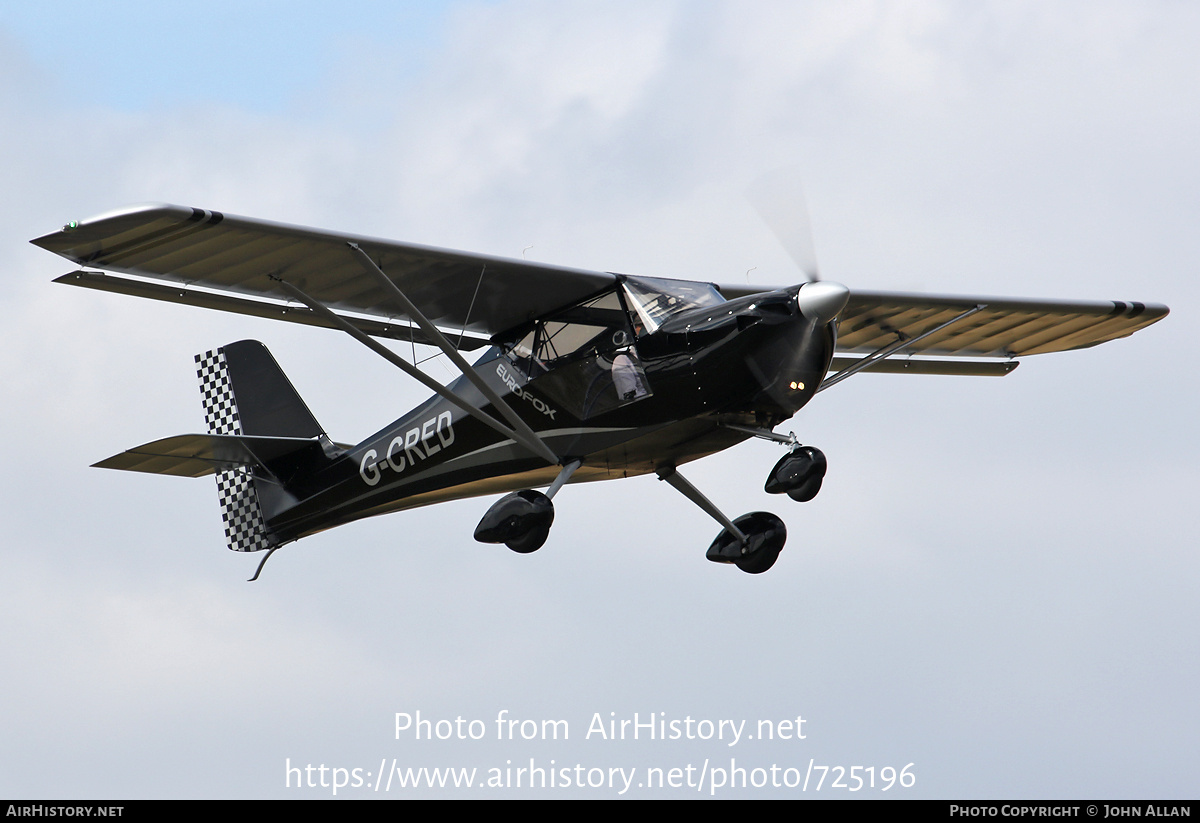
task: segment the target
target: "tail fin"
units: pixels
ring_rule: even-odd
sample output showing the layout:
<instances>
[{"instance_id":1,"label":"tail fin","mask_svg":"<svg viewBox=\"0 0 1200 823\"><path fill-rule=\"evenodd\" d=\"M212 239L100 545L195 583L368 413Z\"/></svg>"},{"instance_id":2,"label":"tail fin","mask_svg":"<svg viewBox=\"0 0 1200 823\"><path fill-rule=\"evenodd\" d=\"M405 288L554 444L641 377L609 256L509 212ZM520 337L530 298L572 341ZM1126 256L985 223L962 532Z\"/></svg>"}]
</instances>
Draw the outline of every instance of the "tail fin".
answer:
<instances>
[{"instance_id":1,"label":"tail fin","mask_svg":"<svg viewBox=\"0 0 1200 823\"><path fill-rule=\"evenodd\" d=\"M324 432L265 346L261 342L248 340L230 344L195 357L209 434L306 438L323 437ZM261 468L237 467L216 471L218 494L229 547L233 551L251 552L274 548L279 544L266 525L257 482Z\"/></svg>"}]
</instances>

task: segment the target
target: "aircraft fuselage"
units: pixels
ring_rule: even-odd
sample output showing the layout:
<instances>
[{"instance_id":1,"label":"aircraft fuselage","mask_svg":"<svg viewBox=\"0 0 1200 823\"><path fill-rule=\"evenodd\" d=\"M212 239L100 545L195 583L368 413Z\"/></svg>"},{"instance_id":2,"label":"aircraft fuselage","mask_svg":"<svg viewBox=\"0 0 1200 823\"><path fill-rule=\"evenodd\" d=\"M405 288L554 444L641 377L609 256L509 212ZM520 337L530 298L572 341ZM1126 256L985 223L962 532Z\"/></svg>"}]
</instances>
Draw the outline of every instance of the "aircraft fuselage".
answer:
<instances>
[{"instance_id":1,"label":"aircraft fuselage","mask_svg":"<svg viewBox=\"0 0 1200 823\"><path fill-rule=\"evenodd\" d=\"M550 363L512 341L499 341L473 367L563 461L583 461L572 480L580 482L638 475L694 460L746 440L748 434L720 426L722 421L769 428L790 417L811 399L830 364L835 340L832 324L810 321L797 308L796 287L678 312L652 332L643 329L606 327L589 343ZM372 515L454 499L548 485L560 469L491 429L446 399L436 395L290 488L286 504L265 513L269 527L282 540L289 540ZM490 415L501 416L463 376L449 388Z\"/></svg>"}]
</instances>

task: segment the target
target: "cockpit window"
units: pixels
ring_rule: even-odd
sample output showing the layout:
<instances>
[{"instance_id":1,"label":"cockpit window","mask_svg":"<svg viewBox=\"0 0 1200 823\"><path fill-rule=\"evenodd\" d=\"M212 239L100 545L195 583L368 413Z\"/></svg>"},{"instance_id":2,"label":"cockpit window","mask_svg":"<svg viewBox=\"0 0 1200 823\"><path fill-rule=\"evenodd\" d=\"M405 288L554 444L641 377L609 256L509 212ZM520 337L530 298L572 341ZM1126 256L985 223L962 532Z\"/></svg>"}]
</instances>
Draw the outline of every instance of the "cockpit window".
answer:
<instances>
[{"instance_id":1,"label":"cockpit window","mask_svg":"<svg viewBox=\"0 0 1200 823\"><path fill-rule=\"evenodd\" d=\"M643 327L638 334L651 333L657 330L670 315L689 309L720 304L725 300L712 284L698 282L626 276L623 285L630 304L636 311Z\"/></svg>"},{"instance_id":2,"label":"cockpit window","mask_svg":"<svg viewBox=\"0 0 1200 823\"><path fill-rule=\"evenodd\" d=\"M522 368L528 378L532 379L562 361L594 351L606 351L630 343L629 321L618 294L612 291L566 310L546 320L537 322L523 337L504 348L511 360Z\"/></svg>"},{"instance_id":3,"label":"cockpit window","mask_svg":"<svg viewBox=\"0 0 1200 823\"><path fill-rule=\"evenodd\" d=\"M630 314L620 291L613 289L515 332L509 342L499 344L513 367L510 371L525 387L527 381L552 404L562 408L580 420L587 420L653 396L649 378L637 351Z\"/></svg>"}]
</instances>

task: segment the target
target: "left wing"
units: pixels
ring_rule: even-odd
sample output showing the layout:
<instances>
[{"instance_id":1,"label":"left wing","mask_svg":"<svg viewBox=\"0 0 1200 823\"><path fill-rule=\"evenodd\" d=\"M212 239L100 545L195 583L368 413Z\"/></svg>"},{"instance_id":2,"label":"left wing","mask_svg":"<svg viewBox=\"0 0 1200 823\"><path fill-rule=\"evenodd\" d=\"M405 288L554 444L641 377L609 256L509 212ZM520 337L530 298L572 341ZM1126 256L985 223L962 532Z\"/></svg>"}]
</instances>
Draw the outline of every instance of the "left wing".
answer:
<instances>
[{"instance_id":1,"label":"left wing","mask_svg":"<svg viewBox=\"0 0 1200 823\"><path fill-rule=\"evenodd\" d=\"M898 341L915 338L946 323L950 325L904 348L904 354L1004 358L1084 348L1130 335L1169 314L1164 305L1117 301L1064 301L852 291L847 305L838 318L837 353L867 355Z\"/></svg>"},{"instance_id":2,"label":"left wing","mask_svg":"<svg viewBox=\"0 0 1200 823\"><path fill-rule=\"evenodd\" d=\"M385 321L408 320L387 292L366 272L348 244L359 245L426 316L439 326L489 337L582 300L615 283L615 275L335 233L178 206L154 204L121 209L67 226L31 242L84 266L172 283L169 287L130 278L86 272L63 276L60 282L318 325L328 325L307 308L287 304L290 295L280 288L279 277L295 285L332 310L383 319L361 323L367 334L408 338L411 330ZM238 295L216 295L192 286Z\"/></svg>"},{"instance_id":3,"label":"left wing","mask_svg":"<svg viewBox=\"0 0 1200 823\"><path fill-rule=\"evenodd\" d=\"M921 354L941 357L1004 358L1084 348L1130 335L1166 316L1170 310L1162 304L1118 301L1077 301L926 294L851 290L847 304L837 318L836 354L868 356L899 343L902 355ZM719 289L729 299L774 290L769 287L721 285ZM895 366L888 368L880 366L870 370L919 371ZM964 364L965 371L950 371L945 373L976 373ZM843 363L854 362L852 358L839 358Z\"/></svg>"}]
</instances>

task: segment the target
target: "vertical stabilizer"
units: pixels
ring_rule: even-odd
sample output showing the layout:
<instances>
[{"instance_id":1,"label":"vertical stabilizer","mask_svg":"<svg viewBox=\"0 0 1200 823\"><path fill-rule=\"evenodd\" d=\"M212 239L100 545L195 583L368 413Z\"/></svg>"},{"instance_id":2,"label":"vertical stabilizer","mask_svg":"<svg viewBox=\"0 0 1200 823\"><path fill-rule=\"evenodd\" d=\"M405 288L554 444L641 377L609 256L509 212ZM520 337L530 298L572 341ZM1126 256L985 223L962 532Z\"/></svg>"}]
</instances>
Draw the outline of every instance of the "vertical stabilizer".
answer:
<instances>
[{"instance_id":1,"label":"vertical stabilizer","mask_svg":"<svg viewBox=\"0 0 1200 823\"><path fill-rule=\"evenodd\" d=\"M207 425L209 434L314 437L324 433L264 345L257 341L239 341L195 357ZM266 527L255 481L259 468L237 467L216 472L218 495L229 548L234 551L251 552L270 549L278 545Z\"/></svg>"}]
</instances>

